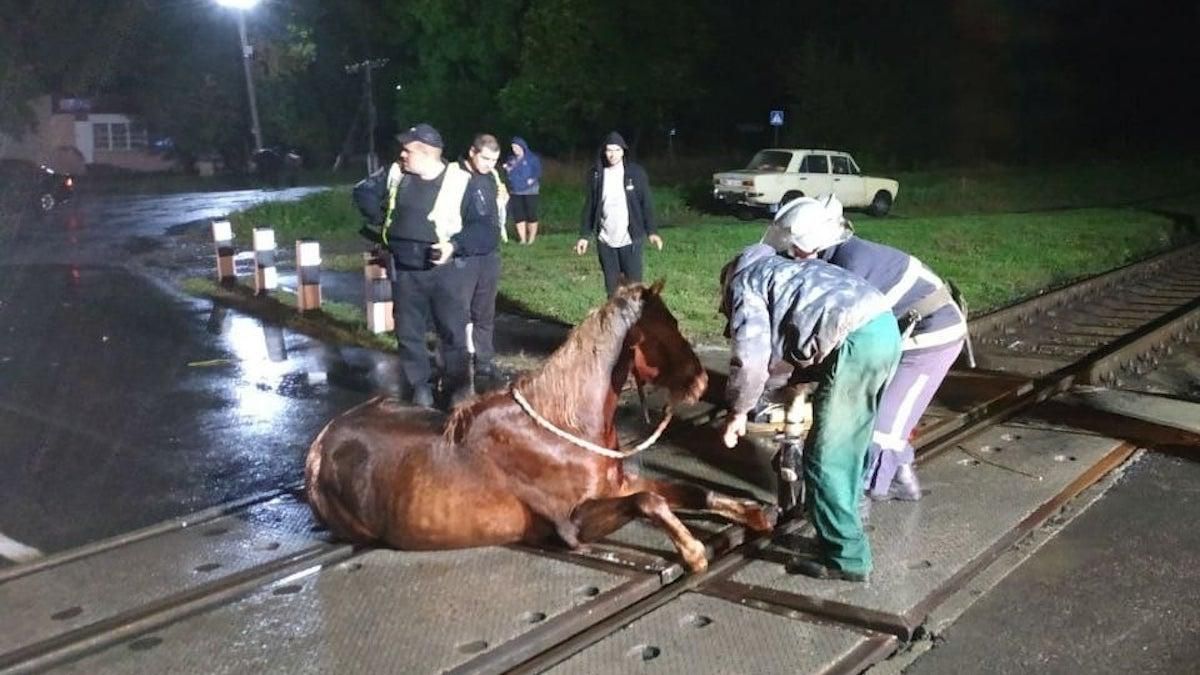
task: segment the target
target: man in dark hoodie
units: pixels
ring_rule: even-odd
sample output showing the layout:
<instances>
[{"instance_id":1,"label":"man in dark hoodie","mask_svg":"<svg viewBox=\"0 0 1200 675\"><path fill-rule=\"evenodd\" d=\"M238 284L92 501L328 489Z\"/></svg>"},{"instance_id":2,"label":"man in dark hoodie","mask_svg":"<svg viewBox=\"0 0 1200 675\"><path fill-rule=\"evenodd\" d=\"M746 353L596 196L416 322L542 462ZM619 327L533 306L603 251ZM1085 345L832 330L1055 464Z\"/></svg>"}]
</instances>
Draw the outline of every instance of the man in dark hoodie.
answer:
<instances>
[{"instance_id":1,"label":"man in dark hoodie","mask_svg":"<svg viewBox=\"0 0 1200 675\"><path fill-rule=\"evenodd\" d=\"M622 136L614 131L607 135L596 163L588 175L586 199L581 222L580 237L574 248L579 256L587 252L590 236L596 236L598 254L608 296L613 296L622 277L627 281L641 281L643 277L643 241L647 239L660 251L663 247L663 240L658 234L654 221L648 177L641 166L625 159L628 146Z\"/></svg>"},{"instance_id":2,"label":"man in dark hoodie","mask_svg":"<svg viewBox=\"0 0 1200 675\"><path fill-rule=\"evenodd\" d=\"M533 244L536 238L538 229L538 204L542 169L539 156L531 151L526 141L520 137L513 137L511 145L513 156L504 164L511 198L508 206L510 215L515 224L519 242L523 244Z\"/></svg>"}]
</instances>

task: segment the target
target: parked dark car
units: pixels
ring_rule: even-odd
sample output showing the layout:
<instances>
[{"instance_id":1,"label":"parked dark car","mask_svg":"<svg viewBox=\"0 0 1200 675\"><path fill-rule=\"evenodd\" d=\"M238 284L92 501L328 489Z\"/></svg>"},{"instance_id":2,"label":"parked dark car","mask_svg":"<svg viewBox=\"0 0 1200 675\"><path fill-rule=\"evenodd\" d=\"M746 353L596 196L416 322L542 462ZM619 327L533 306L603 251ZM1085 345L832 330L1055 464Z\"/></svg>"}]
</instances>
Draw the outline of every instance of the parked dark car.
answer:
<instances>
[{"instance_id":1,"label":"parked dark car","mask_svg":"<svg viewBox=\"0 0 1200 675\"><path fill-rule=\"evenodd\" d=\"M252 157L254 170L267 185L295 187L298 183L298 175L303 163L303 158L297 150L280 147L269 147L253 152Z\"/></svg>"},{"instance_id":2,"label":"parked dark car","mask_svg":"<svg viewBox=\"0 0 1200 675\"><path fill-rule=\"evenodd\" d=\"M31 208L41 212L48 212L72 198L74 190L74 178L69 174L55 172L47 167L24 160L10 159L0 159L0 207L24 209Z\"/></svg>"}]
</instances>

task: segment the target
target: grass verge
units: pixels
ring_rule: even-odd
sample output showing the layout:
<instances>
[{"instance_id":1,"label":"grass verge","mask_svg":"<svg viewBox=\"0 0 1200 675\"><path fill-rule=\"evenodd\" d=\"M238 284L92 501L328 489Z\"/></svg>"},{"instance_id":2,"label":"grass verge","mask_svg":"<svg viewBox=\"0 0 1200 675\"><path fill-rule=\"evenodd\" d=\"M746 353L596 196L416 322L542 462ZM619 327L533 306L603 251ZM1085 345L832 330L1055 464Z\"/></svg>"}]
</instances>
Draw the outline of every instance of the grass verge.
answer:
<instances>
[{"instance_id":1,"label":"grass verge","mask_svg":"<svg viewBox=\"0 0 1200 675\"><path fill-rule=\"evenodd\" d=\"M851 213L860 235L912 253L964 290L974 312L983 312L1150 255L1195 236L1195 215L1200 212L1200 200L1183 182L1200 176L1196 166L1186 162L1155 169L1160 181L1141 181L1117 189L1123 174L1114 165L1091 165L1040 170L1000 169L913 174L902 177L902 200L896 217L878 219ZM764 219L748 223L692 208L701 186L696 183L657 187L653 189L666 250L646 252L646 279L666 278L669 303L686 334L701 343L722 344L723 319L717 315L717 274L721 266L744 246L758 240L767 223ZM502 246L503 268L499 303L504 309L573 324L603 300L603 282L594 252L578 258L571 251L583 198L580 182L565 179L544 183L541 202L542 228L535 246ZM265 203L232 216L239 241L248 245L250 227L271 225L282 243L305 236L321 240L327 269L358 270L365 242L358 237L359 217L351 204L348 186L289 203ZM1073 208L1071 204L1128 203L1125 207Z\"/></svg>"}]
</instances>

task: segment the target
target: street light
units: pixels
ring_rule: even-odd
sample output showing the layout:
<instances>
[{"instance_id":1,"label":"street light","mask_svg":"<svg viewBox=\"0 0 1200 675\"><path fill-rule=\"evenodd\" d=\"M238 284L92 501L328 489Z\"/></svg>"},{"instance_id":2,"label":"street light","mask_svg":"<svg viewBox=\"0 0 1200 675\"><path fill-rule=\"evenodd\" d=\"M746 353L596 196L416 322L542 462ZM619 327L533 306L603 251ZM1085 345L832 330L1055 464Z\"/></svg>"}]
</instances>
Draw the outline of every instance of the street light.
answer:
<instances>
[{"instance_id":1,"label":"street light","mask_svg":"<svg viewBox=\"0 0 1200 675\"><path fill-rule=\"evenodd\" d=\"M258 4L260 0L216 0L218 4L237 10L237 21L243 60L242 58L251 117L251 121L256 153L262 150L263 145L251 68L251 60L253 56L253 48L248 44L245 21L245 13Z\"/></svg>"}]
</instances>

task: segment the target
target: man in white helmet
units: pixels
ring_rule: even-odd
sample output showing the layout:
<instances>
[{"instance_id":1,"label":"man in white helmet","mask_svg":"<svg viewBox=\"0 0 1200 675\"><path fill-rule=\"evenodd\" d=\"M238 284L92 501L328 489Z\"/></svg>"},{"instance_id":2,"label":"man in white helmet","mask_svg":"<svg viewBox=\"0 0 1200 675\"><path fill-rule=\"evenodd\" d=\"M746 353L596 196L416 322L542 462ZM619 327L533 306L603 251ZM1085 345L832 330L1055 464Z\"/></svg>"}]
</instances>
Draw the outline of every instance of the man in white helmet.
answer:
<instances>
[{"instance_id":1,"label":"man in white helmet","mask_svg":"<svg viewBox=\"0 0 1200 675\"><path fill-rule=\"evenodd\" d=\"M746 248L722 270L722 311L728 319L727 333L731 341L730 371L725 393L729 410L722 433L725 446L732 448L746 432L748 414L768 389L805 381L818 383L813 396L813 424L805 439L801 470L809 515L817 536L816 557L798 555L787 563L788 572L849 581L866 581L872 567L871 552L859 509L867 455L879 400L899 357L900 332L881 293L857 275L820 260L797 260L779 254L769 246L758 244Z\"/></svg>"},{"instance_id":2,"label":"man in white helmet","mask_svg":"<svg viewBox=\"0 0 1200 675\"><path fill-rule=\"evenodd\" d=\"M859 275L883 294L903 333L902 354L896 374L885 390L872 439L865 488L872 499L916 501L922 494L913 466L914 452L908 438L962 349L967 335L965 316L954 301L947 284L916 258L897 249L856 237L851 223L844 218L842 206L834 195L820 195L816 199L800 198L784 205L767 231L763 241L777 250L798 259L820 259Z\"/></svg>"}]
</instances>

